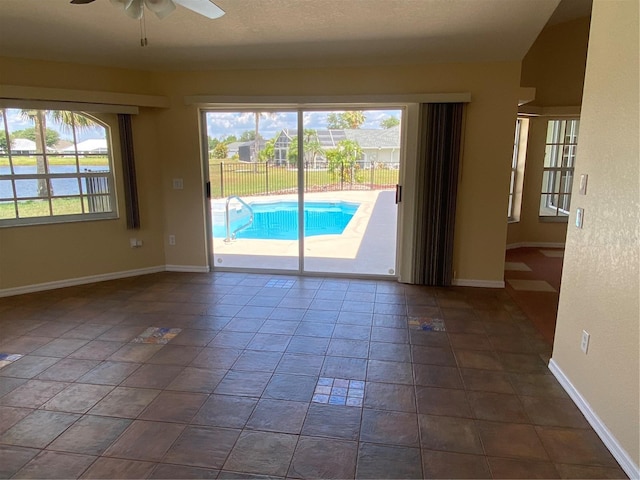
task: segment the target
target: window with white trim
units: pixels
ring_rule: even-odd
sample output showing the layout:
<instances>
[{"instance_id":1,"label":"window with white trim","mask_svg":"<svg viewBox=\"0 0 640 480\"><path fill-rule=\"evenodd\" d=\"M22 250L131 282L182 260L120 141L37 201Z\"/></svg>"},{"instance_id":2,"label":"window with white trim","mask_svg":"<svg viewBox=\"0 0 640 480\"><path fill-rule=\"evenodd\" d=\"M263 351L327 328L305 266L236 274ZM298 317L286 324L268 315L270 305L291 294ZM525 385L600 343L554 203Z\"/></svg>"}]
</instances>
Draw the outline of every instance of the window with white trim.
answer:
<instances>
[{"instance_id":1,"label":"window with white trim","mask_svg":"<svg viewBox=\"0 0 640 480\"><path fill-rule=\"evenodd\" d=\"M518 221L520 208L522 184L522 176L526 154L526 150L528 127L528 119L522 118L518 118L516 122L510 177L510 183L508 205L508 221L513 222Z\"/></svg>"},{"instance_id":2,"label":"window with white trim","mask_svg":"<svg viewBox=\"0 0 640 480\"><path fill-rule=\"evenodd\" d=\"M566 220L569 214L571 199L571 192L574 173L574 169L578 138L579 124L579 119L569 119L565 120L552 120L548 122L540 207L539 216L547 218L562 218Z\"/></svg>"},{"instance_id":3,"label":"window with white trim","mask_svg":"<svg viewBox=\"0 0 640 480\"><path fill-rule=\"evenodd\" d=\"M0 226L23 225L100 219L117 217L109 127L97 119L85 113L63 110L47 110L2 108L0 112Z\"/></svg>"}]
</instances>

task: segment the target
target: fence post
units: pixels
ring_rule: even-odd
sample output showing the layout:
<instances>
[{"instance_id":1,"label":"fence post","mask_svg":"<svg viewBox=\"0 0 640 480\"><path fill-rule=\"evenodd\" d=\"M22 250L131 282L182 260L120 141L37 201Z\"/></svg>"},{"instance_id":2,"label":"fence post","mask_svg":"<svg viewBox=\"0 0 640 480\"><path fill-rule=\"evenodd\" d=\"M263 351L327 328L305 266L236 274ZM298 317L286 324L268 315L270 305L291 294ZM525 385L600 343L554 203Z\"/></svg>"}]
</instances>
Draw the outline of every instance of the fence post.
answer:
<instances>
[{"instance_id":1,"label":"fence post","mask_svg":"<svg viewBox=\"0 0 640 480\"><path fill-rule=\"evenodd\" d=\"M265 175L266 193L268 196L269 192L269 162L268 159L265 163Z\"/></svg>"},{"instance_id":2,"label":"fence post","mask_svg":"<svg viewBox=\"0 0 640 480\"><path fill-rule=\"evenodd\" d=\"M370 190L373 190L374 188L374 179L375 163L372 161L370 164L371 173L370 178Z\"/></svg>"},{"instance_id":3,"label":"fence post","mask_svg":"<svg viewBox=\"0 0 640 480\"><path fill-rule=\"evenodd\" d=\"M224 198L224 162L220 162L220 184L221 194L221 198Z\"/></svg>"},{"instance_id":4,"label":"fence post","mask_svg":"<svg viewBox=\"0 0 640 480\"><path fill-rule=\"evenodd\" d=\"M340 180L341 190L343 190L344 178L344 162L341 162L341 171Z\"/></svg>"}]
</instances>

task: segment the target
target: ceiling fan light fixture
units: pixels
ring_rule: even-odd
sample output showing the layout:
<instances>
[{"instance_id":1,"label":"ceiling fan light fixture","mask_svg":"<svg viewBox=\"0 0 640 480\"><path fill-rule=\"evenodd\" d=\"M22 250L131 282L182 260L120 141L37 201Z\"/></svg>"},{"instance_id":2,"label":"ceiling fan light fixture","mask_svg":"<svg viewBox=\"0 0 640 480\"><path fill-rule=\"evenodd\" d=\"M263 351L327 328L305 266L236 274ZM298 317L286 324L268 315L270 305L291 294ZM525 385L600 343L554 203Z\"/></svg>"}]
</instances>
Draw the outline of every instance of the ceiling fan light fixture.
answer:
<instances>
[{"instance_id":1,"label":"ceiling fan light fixture","mask_svg":"<svg viewBox=\"0 0 640 480\"><path fill-rule=\"evenodd\" d=\"M143 4L142 0L111 0L112 4L124 10L125 14L131 18L138 20L143 17Z\"/></svg>"},{"instance_id":2,"label":"ceiling fan light fixture","mask_svg":"<svg viewBox=\"0 0 640 480\"><path fill-rule=\"evenodd\" d=\"M171 13L176 9L176 7L172 0L144 0L145 6L155 13L158 18L163 19Z\"/></svg>"}]
</instances>

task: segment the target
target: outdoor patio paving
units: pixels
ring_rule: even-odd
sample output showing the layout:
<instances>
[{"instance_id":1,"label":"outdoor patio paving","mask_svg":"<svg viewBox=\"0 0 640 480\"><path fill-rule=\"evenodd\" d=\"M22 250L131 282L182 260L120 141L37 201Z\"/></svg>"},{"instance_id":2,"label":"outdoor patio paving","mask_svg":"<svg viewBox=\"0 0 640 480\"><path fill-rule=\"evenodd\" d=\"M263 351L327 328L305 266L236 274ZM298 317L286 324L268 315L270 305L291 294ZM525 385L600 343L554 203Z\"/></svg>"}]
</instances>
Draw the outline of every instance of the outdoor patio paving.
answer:
<instances>
[{"instance_id":1,"label":"outdoor patio paving","mask_svg":"<svg viewBox=\"0 0 640 480\"><path fill-rule=\"evenodd\" d=\"M309 201L343 201L360 203L358 210L341 235L324 235L305 238L305 271L328 273L368 274L377 275L394 275L396 258L396 223L397 213L393 191L349 191L310 193L304 197ZM221 238L213 238L214 267L250 269L285 270L297 271L299 246L297 240L275 240L237 239L228 243ZM298 197L291 195L244 197L244 201L258 200L262 202L273 201L295 201Z\"/></svg>"}]
</instances>

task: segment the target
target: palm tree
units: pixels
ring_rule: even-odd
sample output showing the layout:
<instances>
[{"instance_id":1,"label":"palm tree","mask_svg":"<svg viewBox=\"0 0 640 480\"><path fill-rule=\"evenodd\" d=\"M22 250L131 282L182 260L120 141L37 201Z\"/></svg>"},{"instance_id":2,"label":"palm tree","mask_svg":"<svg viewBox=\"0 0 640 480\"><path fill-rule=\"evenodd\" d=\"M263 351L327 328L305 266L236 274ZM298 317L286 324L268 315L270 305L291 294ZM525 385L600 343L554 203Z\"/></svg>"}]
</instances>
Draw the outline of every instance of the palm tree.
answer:
<instances>
[{"instance_id":1,"label":"palm tree","mask_svg":"<svg viewBox=\"0 0 640 480\"><path fill-rule=\"evenodd\" d=\"M21 115L23 119L29 120L34 122L35 130L36 156L36 173L40 175L46 174L46 167L47 147L46 142L47 120L46 112L42 110L22 110ZM96 124L92 119L79 113L61 110L49 111L52 120L64 129L69 129L73 131L74 127L80 130ZM53 193L53 189L51 184L45 179L41 178L37 180L37 197L46 197Z\"/></svg>"},{"instance_id":2,"label":"palm tree","mask_svg":"<svg viewBox=\"0 0 640 480\"><path fill-rule=\"evenodd\" d=\"M276 118L277 113L273 112L259 112L254 112L255 118L255 134L254 141L253 156L252 160L255 162L259 162L259 150L260 152L259 144L260 140L259 129L260 118L263 114L267 118Z\"/></svg>"}]
</instances>

